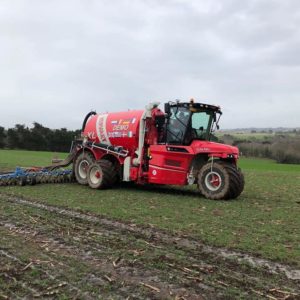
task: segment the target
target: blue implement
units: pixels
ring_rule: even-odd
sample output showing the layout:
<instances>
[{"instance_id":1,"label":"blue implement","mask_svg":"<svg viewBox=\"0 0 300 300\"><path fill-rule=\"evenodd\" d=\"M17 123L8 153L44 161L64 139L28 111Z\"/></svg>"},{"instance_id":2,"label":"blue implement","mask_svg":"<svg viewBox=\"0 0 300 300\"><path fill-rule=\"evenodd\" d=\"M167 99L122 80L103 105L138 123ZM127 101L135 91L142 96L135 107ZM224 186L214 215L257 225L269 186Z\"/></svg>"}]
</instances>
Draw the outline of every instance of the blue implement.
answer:
<instances>
[{"instance_id":1,"label":"blue implement","mask_svg":"<svg viewBox=\"0 0 300 300\"><path fill-rule=\"evenodd\" d=\"M49 170L49 168L26 168L16 167L15 171L0 173L0 186L13 185L18 185L23 186L27 184L32 185L39 183L62 183L74 181L73 180L72 170L68 169L59 169Z\"/></svg>"}]
</instances>

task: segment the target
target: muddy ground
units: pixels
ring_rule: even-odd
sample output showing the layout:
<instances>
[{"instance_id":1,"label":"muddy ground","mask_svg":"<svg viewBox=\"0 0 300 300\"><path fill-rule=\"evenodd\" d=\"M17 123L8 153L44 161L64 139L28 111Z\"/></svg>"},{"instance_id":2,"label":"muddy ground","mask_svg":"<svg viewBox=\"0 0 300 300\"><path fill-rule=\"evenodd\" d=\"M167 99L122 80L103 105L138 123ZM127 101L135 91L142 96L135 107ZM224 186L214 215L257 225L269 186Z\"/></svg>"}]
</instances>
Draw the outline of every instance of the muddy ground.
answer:
<instances>
[{"instance_id":1,"label":"muddy ground","mask_svg":"<svg viewBox=\"0 0 300 300\"><path fill-rule=\"evenodd\" d=\"M150 227L144 227L105 218L87 213L51 206L28 200L0 195L0 299L31 299L35 298L62 299L234 299L300 299L300 271L284 265L258 258L245 254L212 247L186 236L175 236L167 232Z\"/></svg>"}]
</instances>

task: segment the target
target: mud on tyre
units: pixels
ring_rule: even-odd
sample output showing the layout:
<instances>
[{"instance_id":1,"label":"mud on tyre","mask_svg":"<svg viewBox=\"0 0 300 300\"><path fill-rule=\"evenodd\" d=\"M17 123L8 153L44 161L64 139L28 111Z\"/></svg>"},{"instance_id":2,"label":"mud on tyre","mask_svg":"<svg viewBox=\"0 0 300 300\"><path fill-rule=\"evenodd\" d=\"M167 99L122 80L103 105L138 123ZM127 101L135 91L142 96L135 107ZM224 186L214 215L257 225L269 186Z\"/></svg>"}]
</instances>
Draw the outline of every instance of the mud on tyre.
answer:
<instances>
[{"instance_id":1,"label":"mud on tyre","mask_svg":"<svg viewBox=\"0 0 300 300\"><path fill-rule=\"evenodd\" d=\"M111 161L104 159L102 159L94 163L89 166L88 171L87 178L89 186L94 189L103 189L112 187L116 182L117 175L117 171L116 168Z\"/></svg>"},{"instance_id":2,"label":"mud on tyre","mask_svg":"<svg viewBox=\"0 0 300 300\"><path fill-rule=\"evenodd\" d=\"M81 152L83 153L79 154L75 160L74 165L74 171L75 177L78 183L83 185L87 185L88 183L87 176L89 165L93 164L95 160L93 155L89 152Z\"/></svg>"},{"instance_id":3,"label":"mud on tyre","mask_svg":"<svg viewBox=\"0 0 300 300\"><path fill-rule=\"evenodd\" d=\"M213 163L209 162L202 167L198 175L198 187L200 191L205 197L209 199L220 200L224 199L224 200L237 198L240 195L244 188L244 177L241 171L234 165L228 162L222 161L218 161Z\"/></svg>"}]
</instances>

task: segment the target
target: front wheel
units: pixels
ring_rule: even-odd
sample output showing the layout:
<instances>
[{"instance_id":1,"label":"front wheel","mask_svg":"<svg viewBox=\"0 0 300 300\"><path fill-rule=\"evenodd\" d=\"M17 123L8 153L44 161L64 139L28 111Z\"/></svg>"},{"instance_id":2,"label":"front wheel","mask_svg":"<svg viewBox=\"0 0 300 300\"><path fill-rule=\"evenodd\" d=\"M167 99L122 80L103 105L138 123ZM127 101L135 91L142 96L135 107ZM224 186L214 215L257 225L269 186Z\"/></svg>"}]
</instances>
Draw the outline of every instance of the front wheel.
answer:
<instances>
[{"instance_id":1,"label":"front wheel","mask_svg":"<svg viewBox=\"0 0 300 300\"><path fill-rule=\"evenodd\" d=\"M200 191L205 197L209 199L220 200L224 199L224 200L237 198L243 190L244 186L244 179L243 175L240 170L236 168L236 166L227 162L222 161L218 161L213 163L209 162L202 167L198 175L198 187Z\"/></svg>"}]
</instances>

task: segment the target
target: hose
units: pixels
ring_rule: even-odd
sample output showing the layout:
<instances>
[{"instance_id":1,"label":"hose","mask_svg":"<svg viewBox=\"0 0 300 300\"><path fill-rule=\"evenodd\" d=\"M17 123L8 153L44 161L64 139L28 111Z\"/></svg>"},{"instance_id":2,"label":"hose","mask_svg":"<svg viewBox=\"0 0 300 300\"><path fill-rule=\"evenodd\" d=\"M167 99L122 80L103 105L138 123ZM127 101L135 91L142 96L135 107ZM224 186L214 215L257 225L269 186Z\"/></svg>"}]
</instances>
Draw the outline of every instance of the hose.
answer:
<instances>
[{"instance_id":1,"label":"hose","mask_svg":"<svg viewBox=\"0 0 300 300\"><path fill-rule=\"evenodd\" d=\"M90 112L85 116L82 127L82 132L84 132L87 121L90 117L90 116L98 114L95 112L97 111L92 111Z\"/></svg>"}]
</instances>

